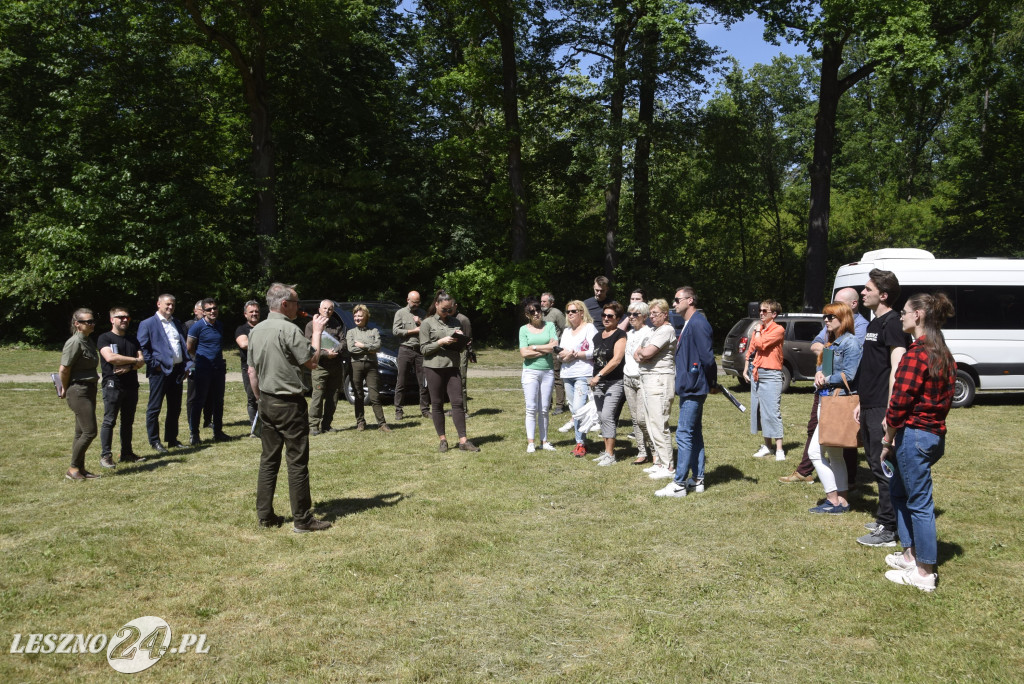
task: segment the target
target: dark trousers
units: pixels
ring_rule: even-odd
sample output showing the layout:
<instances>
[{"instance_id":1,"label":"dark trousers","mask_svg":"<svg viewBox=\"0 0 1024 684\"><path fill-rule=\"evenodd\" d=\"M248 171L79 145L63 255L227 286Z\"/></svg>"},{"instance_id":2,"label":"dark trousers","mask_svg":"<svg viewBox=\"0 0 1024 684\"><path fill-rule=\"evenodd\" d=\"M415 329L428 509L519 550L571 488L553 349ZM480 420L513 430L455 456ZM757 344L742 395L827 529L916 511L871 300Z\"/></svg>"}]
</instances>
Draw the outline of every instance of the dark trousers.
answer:
<instances>
[{"instance_id":1,"label":"dark trousers","mask_svg":"<svg viewBox=\"0 0 1024 684\"><path fill-rule=\"evenodd\" d=\"M260 520L271 520L274 515L273 500L283 453L286 460L291 510L295 522L306 523L312 517L308 467L309 453L307 404L303 396L281 395L277 396L262 392L259 401L259 414L262 424L262 451L258 477L256 503L257 513Z\"/></svg>"},{"instance_id":2,"label":"dark trousers","mask_svg":"<svg viewBox=\"0 0 1024 684\"><path fill-rule=\"evenodd\" d=\"M166 442L173 442L177 440L178 434L178 420L180 416L182 399L182 383L184 376L184 362L173 367L171 373L167 375L157 372L149 376L150 392L146 414L147 434L150 445L159 443L159 421L161 406L166 398L167 409L164 432L164 438Z\"/></svg>"},{"instance_id":3,"label":"dark trousers","mask_svg":"<svg viewBox=\"0 0 1024 684\"><path fill-rule=\"evenodd\" d=\"M336 363L326 366L321 366L312 370L311 376L312 384L311 402L308 414L309 429L318 429L322 432L331 429L338 402L339 393L343 390L346 373L345 363L339 359Z\"/></svg>"},{"instance_id":4,"label":"dark trousers","mask_svg":"<svg viewBox=\"0 0 1024 684\"><path fill-rule=\"evenodd\" d=\"M469 362L469 353L467 350L463 350L460 354L460 371L463 403L467 416L468 414L468 397L467 382Z\"/></svg>"},{"instance_id":5,"label":"dark trousers","mask_svg":"<svg viewBox=\"0 0 1024 684\"><path fill-rule=\"evenodd\" d=\"M427 411L430 407L428 390L426 388L423 366L423 357L419 350L403 345L399 347L397 361L397 374L394 403L396 410L401 408L409 371L414 369L418 389L421 413Z\"/></svg>"},{"instance_id":6,"label":"dark trousers","mask_svg":"<svg viewBox=\"0 0 1024 684\"><path fill-rule=\"evenodd\" d=\"M197 357L190 383L189 390L195 392L192 402L187 406L189 430L191 434L198 435L202 424L201 419L206 412L205 408L210 407L210 422L215 435L223 433L223 408L225 392L225 378L226 366L223 360L210 360L203 357Z\"/></svg>"},{"instance_id":7,"label":"dark trousers","mask_svg":"<svg viewBox=\"0 0 1024 684\"><path fill-rule=\"evenodd\" d=\"M385 425L385 418L379 395L378 365L376 358L365 360L352 358L352 384L355 398L354 411L357 424L365 424L364 398L362 388L364 379L367 387L368 399L378 425Z\"/></svg>"},{"instance_id":8,"label":"dark trousers","mask_svg":"<svg viewBox=\"0 0 1024 684\"><path fill-rule=\"evenodd\" d=\"M460 371L455 367L441 368L434 368L424 367L424 372L430 397L430 409L432 421L438 436L445 434L445 416L443 407L446 395L451 404L453 422L460 438L466 437L466 430L465 407L462 399Z\"/></svg>"},{"instance_id":9,"label":"dark trousers","mask_svg":"<svg viewBox=\"0 0 1024 684\"><path fill-rule=\"evenodd\" d=\"M815 393L808 425L808 436L804 446L802 459L796 470L802 477L808 477L816 471L809 457L809 447L815 430L818 424L818 417L819 395ZM855 484L858 465L858 448L845 448L842 453L846 465L848 477L848 486L851 490Z\"/></svg>"},{"instance_id":10,"label":"dark trousers","mask_svg":"<svg viewBox=\"0 0 1024 684\"><path fill-rule=\"evenodd\" d=\"M85 470L85 452L97 435L96 408L97 382L91 382L73 382L67 387L65 397L68 405L75 415L75 430L70 467Z\"/></svg>"},{"instance_id":11,"label":"dark trousers","mask_svg":"<svg viewBox=\"0 0 1024 684\"><path fill-rule=\"evenodd\" d=\"M186 418L188 422L192 414L196 399L197 382L194 374L188 378L185 403L186 407ZM212 396L208 394L206 402L202 406L203 425L208 425L212 424L212 413L213 407Z\"/></svg>"},{"instance_id":12,"label":"dark trousers","mask_svg":"<svg viewBox=\"0 0 1024 684\"><path fill-rule=\"evenodd\" d=\"M860 418L860 428L861 436L870 469L876 481L878 489L878 507L876 513L876 522L890 531L896 531L897 526L895 512L891 499L888 479L883 472L881 464L882 438L885 433L881 424L886 412L886 407L875 407L866 409L862 408Z\"/></svg>"},{"instance_id":13,"label":"dark trousers","mask_svg":"<svg viewBox=\"0 0 1024 684\"><path fill-rule=\"evenodd\" d=\"M138 400L138 387L122 388L117 388L116 381L108 380L104 385L102 393L104 405L104 415L100 430L101 450L101 456L108 457L112 456L112 443L113 429L120 415L121 420L120 429L120 452L122 456L132 454L133 426Z\"/></svg>"},{"instance_id":14,"label":"dark trousers","mask_svg":"<svg viewBox=\"0 0 1024 684\"><path fill-rule=\"evenodd\" d=\"M247 397L247 410L250 429L258 413L258 403L252 390L250 381L247 369L242 369L243 386Z\"/></svg>"},{"instance_id":15,"label":"dark trousers","mask_svg":"<svg viewBox=\"0 0 1024 684\"><path fill-rule=\"evenodd\" d=\"M557 408L566 406L566 400L564 387L564 383L561 378L560 374L560 370L562 363L557 354L553 354L554 383L554 399L553 406Z\"/></svg>"}]
</instances>

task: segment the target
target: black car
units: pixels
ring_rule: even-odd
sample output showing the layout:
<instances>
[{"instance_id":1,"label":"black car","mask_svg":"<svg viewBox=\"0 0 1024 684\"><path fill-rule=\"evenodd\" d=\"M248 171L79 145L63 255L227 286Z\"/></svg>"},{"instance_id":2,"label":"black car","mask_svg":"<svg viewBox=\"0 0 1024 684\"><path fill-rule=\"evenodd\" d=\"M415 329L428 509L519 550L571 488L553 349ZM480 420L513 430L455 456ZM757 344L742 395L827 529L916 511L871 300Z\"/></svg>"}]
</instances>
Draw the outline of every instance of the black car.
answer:
<instances>
[{"instance_id":1,"label":"black car","mask_svg":"<svg viewBox=\"0 0 1024 684\"><path fill-rule=\"evenodd\" d=\"M813 380L815 374L817 358L810 348L813 340L820 332L823 326L821 314L785 313L777 316L774 321L785 328L783 374L783 392L787 391L793 380ZM749 385L742 379L748 345L754 326L759 323L759 318L745 317L736 323L726 337L722 357L722 366L725 373L737 378L744 387Z\"/></svg>"},{"instance_id":2,"label":"black car","mask_svg":"<svg viewBox=\"0 0 1024 684\"><path fill-rule=\"evenodd\" d=\"M383 401L383 397L393 397L398 374L397 363L398 348L400 341L392 332L394 316L401 306L391 301L334 301L335 315L344 323L346 330L355 326L351 310L359 303L367 307L370 313L370 321L367 326L378 330L381 338L381 349L377 352L378 366L378 389ZM299 314L295 321L303 330L311 317L317 313L322 300L299 300ZM415 382L407 383L406 400L418 402L418 391ZM354 390L349 380L344 387L346 399L352 404L355 400ZM364 383L363 392L365 401L367 397L367 390Z\"/></svg>"}]
</instances>

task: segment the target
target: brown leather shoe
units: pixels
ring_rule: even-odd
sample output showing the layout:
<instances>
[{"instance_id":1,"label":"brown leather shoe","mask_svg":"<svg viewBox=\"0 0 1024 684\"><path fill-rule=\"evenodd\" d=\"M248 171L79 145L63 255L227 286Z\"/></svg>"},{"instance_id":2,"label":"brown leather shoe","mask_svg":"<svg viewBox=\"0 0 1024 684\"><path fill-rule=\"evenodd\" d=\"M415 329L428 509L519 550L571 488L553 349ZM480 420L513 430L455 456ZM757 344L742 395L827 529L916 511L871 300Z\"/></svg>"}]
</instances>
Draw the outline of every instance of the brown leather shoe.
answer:
<instances>
[{"instance_id":1,"label":"brown leather shoe","mask_svg":"<svg viewBox=\"0 0 1024 684\"><path fill-rule=\"evenodd\" d=\"M73 470L69 469L65 475L66 479L74 481L79 481L87 479L79 470Z\"/></svg>"},{"instance_id":2,"label":"brown leather shoe","mask_svg":"<svg viewBox=\"0 0 1024 684\"><path fill-rule=\"evenodd\" d=\"M382 432L390 432L392 431L390 427L386 424L383 423L379 425L378 430Z\"/></svg>"},{"instance_id":3,"label":"brown leather shoe","mask_svg":"<svg viewBox=\"0 0 1024 684\"><path fill-rule=\"evenodd\" d=\"M812 474L805 477L795 471L791 475L778 478L781 483L796 483L800 482L805 483L813 483L815 479L815 474Z\"/></svg>"},{"instance_id":4,"label":"brown leather shoe","mask_svg":"<svg viewBox=\"0 0 1024 684\"><path fill-rule=\"evenodd\" d=\"M459 442L458 448L463 451L474 452L479 452L480 448L474 445L471 441L467 440L464 442Z\"/></svg>"},{"instance_id":5,"label":"brown leather shoe","mask_svg":"<svg viewBox=\"0 0 1024 684\"><path fill-rule=\"evenodd\" d=\"M357 431L364 431L366 426L367 425L363 422L358 422L356 428Z\"/></svg>"}]
</instances>

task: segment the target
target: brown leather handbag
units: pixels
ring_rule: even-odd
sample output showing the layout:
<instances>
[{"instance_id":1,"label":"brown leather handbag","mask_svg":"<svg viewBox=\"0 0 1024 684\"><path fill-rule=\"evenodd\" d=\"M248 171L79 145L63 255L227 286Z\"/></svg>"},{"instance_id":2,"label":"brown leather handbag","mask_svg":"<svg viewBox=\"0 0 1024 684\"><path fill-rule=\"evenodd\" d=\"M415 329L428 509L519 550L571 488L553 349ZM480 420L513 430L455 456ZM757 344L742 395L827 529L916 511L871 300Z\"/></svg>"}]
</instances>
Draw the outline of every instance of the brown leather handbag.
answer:
<instances>
[{"instance_id":1,"label":"brown leather handbag","mask_svg":"<svg viewBox=\"0 0 1024 684\"><path fill-rule=\"evenodd\" d=\"M818 424L819 438L819 444L824 447L841 447L845 448L860 447L860 423L854 419L854 411L859 405L859 397L852 394L844 372L842 378L848 394L840 396L838 388L832 395L821 395L820 400L820 411Z\"/></svg>"}]
</instances>

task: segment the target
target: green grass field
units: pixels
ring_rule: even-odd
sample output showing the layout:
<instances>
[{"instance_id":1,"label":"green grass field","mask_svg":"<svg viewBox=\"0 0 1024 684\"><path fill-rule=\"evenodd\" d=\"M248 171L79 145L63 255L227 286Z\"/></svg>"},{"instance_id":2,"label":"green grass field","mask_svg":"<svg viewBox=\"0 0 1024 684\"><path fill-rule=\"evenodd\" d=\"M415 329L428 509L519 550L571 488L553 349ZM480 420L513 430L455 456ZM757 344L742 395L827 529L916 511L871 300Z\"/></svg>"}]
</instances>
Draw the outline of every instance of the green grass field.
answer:
<instances>
[{"instance_id":1,"label":"green grass field","mask_svg":"<svg viewBox=\"0 0 1024 684\"><path fill-rule=\"evenodd\" d=\"M470 436L484 451L439 453L429 420L405 420L389 435L348 431L311 438L311 483L316 512L335 524L328 532L303 535L257 527L254 505L259 442L246 436L243 386L229 382L225 413L233 442L185 449L81 483L64 481L73 427L72 414L47 385L0 384L0 637L0 682L124 681L102 654L10 654L14 633L113 633L130 620L150 614L168 621L175 646L183 633L205 634L209 654L169 654L131 681L575 681L854 682L1020 682L1024 671L1022 515L1021 396L983 397L976 408L951 413L946 455L934 471L940 547L940 588L931 596L884 580L884 550L856 545L874 505L873 486L858 489L851 515L832 517L805 513L821 495L820 486L777 483L796 466L812 395L800 387L783 399L788 463L750 459L758 444L742 416L722 397L709 397L705 417L709 459L707 492L675 501L653 497L658 486L631 465L624 410L618 465L606 469L569 455L570 440L551 429L559 452L526 455L519 378L470 379ZM146 456L143 390L135 431L138 452ZM289 515L286 479L281 475L277 512ZM98 439L86 456L89 469L100 472ZM337 427L352 425L351 408L342 403Z\"/></svg>"}]
</instances>

